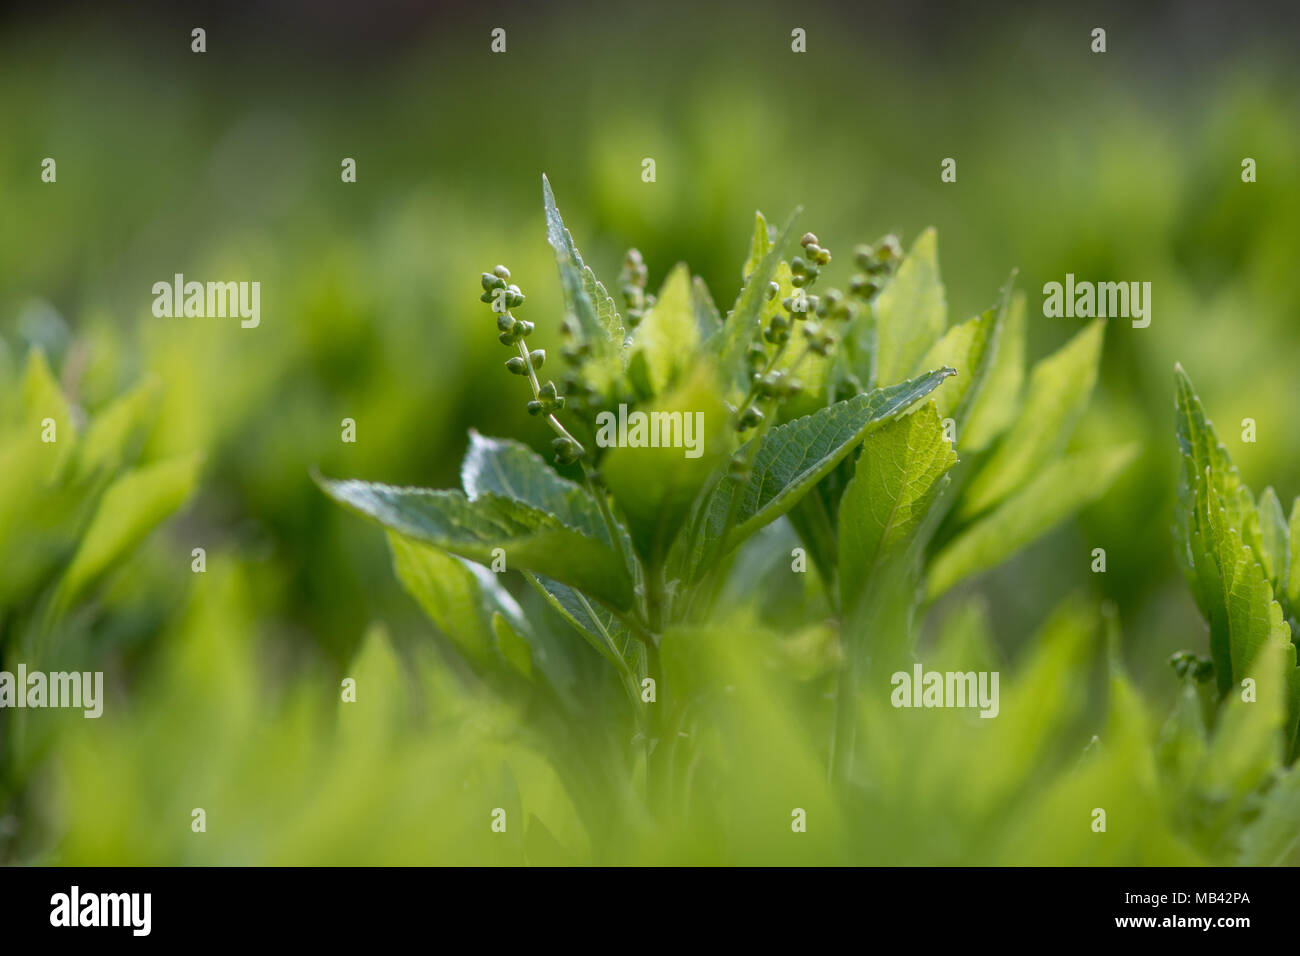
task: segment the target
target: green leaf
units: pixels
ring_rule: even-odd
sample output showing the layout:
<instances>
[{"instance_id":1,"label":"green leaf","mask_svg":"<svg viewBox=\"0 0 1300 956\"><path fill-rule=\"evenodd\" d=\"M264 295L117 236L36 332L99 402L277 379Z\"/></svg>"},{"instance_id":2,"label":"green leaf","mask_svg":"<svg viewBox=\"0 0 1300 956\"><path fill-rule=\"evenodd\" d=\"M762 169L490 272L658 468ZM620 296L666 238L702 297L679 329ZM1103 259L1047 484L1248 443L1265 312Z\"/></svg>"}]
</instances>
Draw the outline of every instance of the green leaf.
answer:
<instances>
[{"instance_id":1,"label":"green leaf","mask_svg":"<svg viewBox=\"0 0 1300 956\"><path fill-rule=\"evenodd\" d=\"M638 551L651 564L658 563L684 525L701 491L725 461L734 440L729 436L730 415L716 391L713 369L703 365L696 367L694 377L655 403L635 410L630 414L645 414L651 427L646 439L657 438L660 447L614 446L600 465L604 480L626 519ZM617 437L617 415L607 410L597 415L597 441L606 432L606 447Z\"/></svg>"},{"instance_id":2,"label":"green leaf","mask_svg":"<svg viewBox=\"0 0 1300 956\"><path fill-rule=\"evenodd\" d=\"M495 548L504 548L510 568L536 571L571 585L619 610L629 608L632 598L631 581L622 558L607 543L571 529L553 515L517 501L492 494L483 494L471 501L459 492L399 487L360 481L338 481L322 478L317 481L328 495L384 526L482 564L489 564Z\"/></svg>"},{"instance_id":3,"label":"green leaf","mask_svg":"<svg viewBox=\"0 0 1300 956\"><path fill-rule=\"evenodd\" d=\"M141 467L125 474L108 487L100 501L94 516L60 584L60 606L65 607L77 598L91 582L131 552L149 532L180 507L190 496L197 480L199 461L198 455L186 455Z\"/></svg>"},{"instance_id":4,"label":"green leaf","mask_svg":"<svg viewBox=\"0 0 1300 956\"><path fill-rule=\"evenodd\" d=\"M1300 769L1292 769L1270 788L1265 798L1262 811L1243 833L1241 841L1241 850L1237 866L1270 866L1282 864L1300 840Z\"/></svg>"},{"instance_id":5,"label":"green leaf","mask_svg":"<svg viewBox=\"0 0 1300 956\"><path fill-rule=\"evenodd\" d=\"M489 624L490 609L475 574L463 560L425 543L390 530L386 535L393 557L394 570L398 580L442 633L450 639L467 659L481 667L489 665L493 659L492 649L495 643Z\"/></svg>"},{"instance_id":6,"label":"green leaf","mask_svg":"<svg viewBox=\"0 0 1300 956\"><path fill-rule=\"evenodd\" d=\"M856 396L773 429L761 438L748 480L742 484L728 475L720 480L701 511L704 524L703 559L694 563L697 569L711 557L720 557L762 526L785 514L815 485L843 460L872 429L913 406L955 372L941 368L903 383ZM734 498L734 525L725 542L721 540L729 512L733 513Z\"/></svg>"},{"instance_id":7,"label":"green leaf","mask_svg":"<svg viewBox=\"0 0 1300 956\"><path fill-rule=\"evenodd\" d=\"M652 394L660 395L693 363L700 338L700 331L696 316L689 269L680 263L672 269L661 287L655 302L633 333L630 361L640 358L645 362Z\"/></svg>"},{"instance_id":8,"label":"green leaf","mask_svg":"<svg viewBox=\"0 0 1300 956\"><path fill-rule=\"evenodd\" d=\"M494 612L491 619L491 627L497 639L498 648L503 658L525 677L532 677L531 650L527 642L519 636L505 616L499 612Z\"/></svg>"},{"instance_id":9,"label":"green leaf","mask_svg":"<svg viewBox=\"0 0 1300 956\"><path fill-rule=\"evenodd\" d=\"M1216 546L1214 558L1219 571L1222 591L1226 601L1229 650L1234 683L1242 680L1262 647L1271 640L1289 642L1289 628L1284 622L1281 607L1273 598L1273 593L1262 567L1249 547L1244 544L1238 531L1229 522L1229 515L1211 485L1208 501L1209 516Z\"/></svg>"},{"instance_id":10,"label":"green leaf","mask_svg":"<svg viewBox=\"0 0 1300 956\"><path fill-rule=\"evenodd\" d=\"M470 446L462 463L461 478L465 493L472 501L486 494L510 498L555 517L565 526L588 536L612 543L596 502L584 488L562 477L539 455L522 443L512 440L486 437L471 428Z\"/></svg>"},{"instance_id":11,"label":"green leaf","mask_svg":"<svg viewBox=\"0 0 1300 956\"><path fill-rule=\"evenodd\" d=\"M951 328L929 350L921 363L921 368L952 367L957 369L957 375L949 386L938 393L935 402L940 419L952 417L960 427L970 400L977 391L972 388L979 385L979 377L987 367L984 361L990 354L994 327L998 316L997 309L989 309L981 315Z\"/></svg>"},{"instance_id":12,"label":"green leaf","mask_svg":"<svg viewBox=\"0 0 1300 956\"><path fill-rule=\"evenodd\" d=\"M1258 512L1261 523L1261 546L1260 557L1266 576L1270 579L1275 594L1282 595L1288 580L1291 542L1286 518L1280 501L1274 489L1269 485L1261 494L1258 504Z\"/></svg>"},{"instance_id":13,"label":"green leaf","mask_svg":"<svg viewBox=\"0 0 1300 956\"><path fill-rule=\"evenodd\" d=\"M707 341L722 330L723 320L705 283L700 277L696 276L692 281L692 300L700 341Z\"/></svg>"},{"instance_id":14,"label":"green leaf","mask_svg":"<svg viewBox=\"0 0 1300 956\"><path fill-rule=\"evenodd\" d=\"M712 352L718 356L718 372L728 398L732 392L744 393L748 387L748 347L760 329L763 310L767 303L768 285L773 279L799 210L796 210L756 267L747 276L734 306L712 344Z\"/></svg>"},{"instance_id":15,"label":"green leaf","mask_svg":"<svg viewBox=\"0 0 1300 956\"><path fill-rule=\"evenodd\" d=\"M623 673L629 673L627 659L633 637L628 629L608 610L590 601L580 592L557 581L525 572L525 577L538 593L600 654Z\"/></svg>"},{"instance_id":16,"label":"green leaf","mask_svg":"<svg viewBox=\"0 0 1300 956\"><path fill-rule=\"evenodd\" d=\"M978 452L988 447L1014 420L1019 409L1025 369L1027 327L1025 294L1017 290L1011 297L1000 329L996 331L991 363L982 387L974 398L965 426L959 436L959 444L964 451Z\"/></svg>"},{"instance_id":17,"label":"green leaf","mask_svg":"<svg viewBox=\"0 0 1300 956\"><path fill-rule=\"evenodd\" d=\"M957 455L946 438L933 401L916 412L884 424L865 439L854 474L841 499L838 520L839 575L842 611L847 617L860 601L881 566L904 552L940 491L947 471L957 462Z\"/></svg>"},{"instance_id":18,"label":"green leaf","mask_svg":"<svg viewBox=\"0 0 1300 956\"><path fill-rule=\"evenodd\" d=\"M968 528L946 546L933 560L930 567L927 595L934 599L968 576L994 566L1046 532L1080 508L1098 499L1137 454L1138 446L1131 444L1117 448L1074 454L1052 463L1019 492Z\"/></svg>"},{"instance_id":19,"label":"green leaf","mask_svg":"<svg viewBox=\"0 0 1300 956\"><path fill-rule=\"evenodd\" d=\"M1289 572L1286 588L1287 599L1293 613L1300 616L1300 496L1294 500L1289 522L1289 533L1290 549Z\"/></svg>"},{"instance_id":20,"label":"green leaf","mask_svg":"<svg viewBox=\"0 0 1300 956\"><path fill-rule=\"evenodd\" d=\"M115 400L90 422L81 445L77 465L79 475L84 477L100 472L111 474L121 467L134 442L140 439L152 424L157 412L160 393L160 381L156 379L149 379Z\"/></svg>"},{"instance_id":21,"label":"green leaf","mask_svg":"<svg viewBox=\"0 0 1300 956\"><path fill-rule=\"evenodd\" d=\"M754 230L748 255L742 269L741 281L746 281L763 262L773 248L773 243L770 230L761 212L756 212Z\"/></svg>"},{"instance_id":22,"label":"green leaf","mask_svg":"<svg viewBox=\"0 0 1300 956\"><path fill-rule=\"evenodd\" d=\"M29 352L21 386L21 400L23 424L42 437L42 449L48 453L47 464L44 469L45 476L49 481L61 474L65 463L69 461L76 446L78 431L72 409L50 369L44 353L40 348L34 348ZM54 423L54 444L44 444L44 431L46 418Z\"/></svg>"},{"instance_id":23,"label":"green leaf","mask_svg":"<svg viewBox=\"0 0 1300 956\"><path fill-rule=\"evenodd\" d=\"M890 385L906 378L918 369L918 364L928 348L943 334L947 324L947 307L937 259L937 235L931 227L919 236L893 279L879 295L875 304L876 350L876 382L882 385Z\"/></svg>"},{"instance_id":24,"label":"green leaf","mask_svg":"<svg viewBox=\"0 0 1300 956\"><path fill-rule=\"evenodd\" d=\"M987 510L1024 485L1044 464L1057 456L1065 446L1088 401L1096 379L1104 330L1104 320L1095 320L1058 351L1037 363L1031 373L1025 400L1019 415L988 460L974 476L965 490L958 510L960 519L969 519Z\"/></svg>"},{"instance_id":25,"label":"green leaf","mask_svg":"<svg viewBox=\"0 0 1300 956\"><path fill-rule=\"evenodd\" d=\"M598 346L607 342L621 347L625 334L623 324L612 298L583 260L556 206L548 178L543 173L543 191L548 241L555 252L565 293L566 307L577 317L586 341Z\"/></svg>"}]
</instances>

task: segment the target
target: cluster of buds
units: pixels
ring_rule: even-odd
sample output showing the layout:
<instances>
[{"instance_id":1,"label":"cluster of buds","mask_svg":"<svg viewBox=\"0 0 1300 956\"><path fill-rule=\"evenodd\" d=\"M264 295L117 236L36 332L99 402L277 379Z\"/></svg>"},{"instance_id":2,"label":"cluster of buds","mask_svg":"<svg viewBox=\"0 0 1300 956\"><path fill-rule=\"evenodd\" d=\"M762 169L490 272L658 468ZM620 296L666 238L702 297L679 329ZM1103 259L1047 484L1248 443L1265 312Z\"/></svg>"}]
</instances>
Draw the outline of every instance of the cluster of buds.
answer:
<instances>
[{"instance_id":1,"label":"cluster of buds","mask_svg":"<svg viewBox=\"0 0 1300 956\"><path fill-rule=\"evenodd\" d=\"M873 300L883 288L887 279L896 271L903 258L903 252L898 238L891 234L882 238L874 245L860 245L855 250L855 261L862 272L851 279L849 289L851 294L862 301L867 302Z\"/></svg>"},{"instance_id":2,"label":"cluster of buds","mask_svg":"<svg viewBox=\"0 0 1300 956\"><path fill-rule=\"evenodd\" d=\"M1203 683L1209 680L1213 673L1213 664L1211 660L1200 656L1190 651L1179 651L1172 655L1170 663L1176 673L1180 678L1191 677L1199 683Z\"/></svg>"},{"instance_id":3,"label":"cluster of buds","mask_svg":"<svg viewBox=\"0 0 1300 956\"><path fill-rule=\"evenodd\" d=\"M527 378L534 396L527 404L529 415L550 417L558 431L564 432L552 416L565 407L565 400L553 381L539 382L536 371L545 365L546 353L541 349L528 350L525 340L534 330L534 323L516 318L509 311L522 305L526 298L517 285L509 283L510 271L503 265L499 265L491 272L482 274L483 293L480 300L491 304L496 315L500 341L504 345L515 348L520 353L508 359L505 364L509 372ZM583 456L583 448L565 432L551 442L558 462L562 464L573 463Z\"/></svg>"},{"instance_id":4,"label":"cluster of buds","mask_svg":"<svg viewBox=\"0 0 1300 956\"><path fill-rule=\"evenodd\" d=\"M636 248L630 248L625 255L620 273L620 284L625 306L625 320L628 330L634 329L641 322L646 310L654 303L654 297L646 294L648 271L641 254Z\"/></svg>"},{"instance_id":5,"label":"cluster of buds","mask_svg":"<svg viewBox=\"0 0 1300 956\"><path fill-rule=\"evenodd\" d=\"M820 309L820 298L807 292L819 276L821 267L831 261L830 253L820 245L816 236L809 231L800 239L805 256L796 256L791 263L791 283L795 290L794 294L783 299L781 305L784 312L778 311L773 315L763 333L765 341L780 346L789 341L791 328L794 322L805 318ZM770 301L779 293L779 287L775 282L770 284L768 292Z\"/></svg>"}]
</instances>

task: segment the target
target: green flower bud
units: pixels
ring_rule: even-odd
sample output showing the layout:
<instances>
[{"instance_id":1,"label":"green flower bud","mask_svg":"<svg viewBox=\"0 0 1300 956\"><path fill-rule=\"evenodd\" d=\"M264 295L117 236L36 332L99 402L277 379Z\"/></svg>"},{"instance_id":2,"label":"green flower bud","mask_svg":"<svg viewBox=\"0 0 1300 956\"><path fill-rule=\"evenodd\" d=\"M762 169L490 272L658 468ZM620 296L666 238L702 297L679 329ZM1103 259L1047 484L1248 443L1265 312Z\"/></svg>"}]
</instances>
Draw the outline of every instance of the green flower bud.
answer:
<instances>
[{"instance_id":1,"label":"green flower bud","mask_svg":"<svg viewBox=\"0 0 1300 956\"><path fill-rule=\"evenodd\" d=\"M506 283L503 279L491 273L482 273L481 283L485 293L489 293L498 288L504 287Z\"/></svg>"},{"instance_id":2,"label":"green flower bud","mask_svg":"<svg viewBox=\"0 0 1300 956\"><path fill-rule=\"evenodd\" d=\"M552 447L555 453L557 464L571 464L579 460L583 454L583 450L571 439L560 436L552 440Z\"/></svg>"},{"instance_id":3,"label":"green flower bud","mask_svg":"<svg viewBox=\"0 0 1300 956\"><path fill-rule=\"evenodd\" d=\"M775 281L771 281L768 285L767 290L767 299L770 301L775 299L776 295L779 294L780 288L779 283Z\"/></svg>"},{"instance_id":4,"label":"green flower bud","mask_svg":"<svg viewBox=\"0 0 1300 956\"><path fill-rule=\"evenodd\" d=\"M749 466L742 452L738 452L729 460L728 471L728 476L735 481L743 483L748 481L751 472Z\"/></svg>"},{"instance_id":5,"label":"green flower bud","mask_svg":"<svg viewBox=\"0 0 1300 956\"><path fill-rule=\"evenodd\" d=\"M765 416L761 410L756 406L752 405L745 409L739 418L736 427L739 432L755 426L762 422Z\"/></svg>"},{"instance_id":6,"label":"green flower bud","mask_svg":"<svg viewBox=\"0 0 1300 956\"><path fill-rule=\"evenodd\" d=\"M497 313L497 325L499 332L505 333L509 333L513 327L515 322L514 318L507 313Z\"/></svg>"},{"instance_id":7,"label":"green flower bud","mask_svg":"<svg viewBox=\"0 0 1300 956\"><path fill-rule=\"evenodd\" d=\"M494 268L493 272L495 276L502 280L508 280L511 276L510 272L506 266L499 264Z\"/></svg>"},{"instance_id":8,"label":"green flower bud","mask_svg":"<svg viewBox=\"0 0 1300 956\"><path fill-rule=\"evenodd\" d=\"M522 376L527 374L527 366L522 357L518 356L514 356L506 361L505 365L511 373Z\"/></svg>"},{"instance_id":9,"label":"green flower bud","mask_svg":"<svg viewBox=\"0 0 1300 956\"><path fill-rule=\"evenodd\" d=\"M545 351L541 349L530 351L529 356L530 361L535 369L539 369L544 365L546 357Z\"/></svg>"},{"instance_id":10,"label":"green flower bud","mask_svg":"<svg viewBox=\"0 0 1300 956\"><path fill-rule=\"evenodd\" d=\"M527 404L527 410L530 415L535 416L541 415L543 410L543 406L541 402L536 400L530 400Z\"/></svg>"},{"instance_id":11,"label":"green flower bud","mask_svg":"<svg viewBox=\"0 0 1300 956\"><path fill-rule=\"evenodd\" d=\"M889 234L879 240L875 248L876 258L882 263L887 264L896 263L902 259L903 251L897 235Z\"/></svg>"}]
</instances>

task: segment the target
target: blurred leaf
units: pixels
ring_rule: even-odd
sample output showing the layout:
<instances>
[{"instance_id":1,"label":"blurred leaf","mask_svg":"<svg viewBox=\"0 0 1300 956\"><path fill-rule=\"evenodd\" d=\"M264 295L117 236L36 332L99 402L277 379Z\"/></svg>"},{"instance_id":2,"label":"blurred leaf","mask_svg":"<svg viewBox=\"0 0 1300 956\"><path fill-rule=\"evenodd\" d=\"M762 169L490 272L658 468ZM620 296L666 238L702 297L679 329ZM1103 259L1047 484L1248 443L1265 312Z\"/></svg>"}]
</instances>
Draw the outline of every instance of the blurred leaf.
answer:
<instances>
[{"instance_id":1,"label":"blurred leaf","mask_svg":"<svg viewBox=\"0 0 1300 956\"><path fill-rule=\"evenodd\" d=\"M748 255L743 265L741 277L743 281L747 281L754 271L760 267L773 248L773 243L769 228L761 212L756 212L754 228Z\"/></svg>"},{"instance_id":2,"label":"blurred leaf","mask_svg":"<svg viewBox=\"0 0 1300 956\"><path fill-rule=\"evenodd\" d=\"M838 520L839 575L842 613L850 617L880 566L906 551L909 543L941 490L946 473L957 461L957 454L944 436L934 401L914 413L883 424L866 438L853 475L841 499Z\"/></svg>"},{"instance_id":3,"label":"blurred leaf","mask_svg":"<svg viewBox=\"0 0 1300 956\"><path fill-rule=\"evenodd\" d=\"M973 399L964 428L959 435L959 444L964 451L977 452L987 448L1015 419L1020 406L1021 390L1024 378L1026 347L1026 298L1022 291L1016 290L1005 305L1005 317L994 332L990 364L983 384Z\"/></svg>"},{"instance_id":4,"label":"blurred leaf","mask_svg":"<svg viewBox=\"0 0 1300 956\"><path fill-rule=\"evenodd\" d=\"M1258 504L1258 512L1261 524L1261 548L1259 556L1265 572L1271 583L1274 593L1281 596L1284 592L1289 576L1290 544L1287 520L1278 497L1272 486L1267 486L1261 494Z\"/></svg>"},{"instance_id":5,"label":"blurred leaf","mask_svg":"<svg viewBox=\"0 0 1300 956\"><path fill-rule=\"evenodd\" d=\"M963 493L958 510L960 518L968 519L985 511L1025 484L1037 472L1062 451L1087 403L1096 379L1105 323L1096 319L1058 351L1037 363L1031 372L1024 403L1019 414L990 457L973 477Z\"/></svg>"},{"instance_id":6,"label":"blurred leaf","mask_svg":"<svg viewBox=\"0 0 1300 956\"><path fill-rule=\"evenodd\" d=\"M761 438L749 479L743 485L731 476L723 477L705 502L702 518L707 539L703 543L705 560L694 562L697 570L711 558L723 555L759 528L790 510L794 504L851 452L874 427L915 405L954 372L950 369L940 369L899 384L857 396L775 428ZM735 498L734 527L725 541L721 540Z\"/></svg>"},{"instance_id":7,"label":"blurred leaf","mask_svg":"<svg viewBox=\"0 0 1300 956\"><path fill-rule=\"evenodd\" d=\"M1047 466L1018 493L964 531L944 548L931 562L927 591L930 599L939 596L965 577L992 567L1048 531L1075 511L1101 497L1116 477L1136 456L1138 448L1135 444L1117 448L1071 455Z\"/></svg>"},{"instance_id":8,"label":"blurred leaf","mask_svg":"<svg viewBox=\"0 0 1300 956\"><path fill-rule=\"evenodd\" d=\"M679 378L682 372L693 364L700 334L696 318L689 268L680 263L671 270L660 289L657 298L633 333L630 360L644 360L652 394L660 395Z\"/></svg>"},{"instance_id":9,"label":"blurred leaf","mask_svg":"<svg viewBox=\"0 0 1300 956\"><path fill-rule=\"evenodd\" d=\"M101 472L111 474L122 466L133 442L139 440L153 423L161 393L161 382L155 378L150 378L115 400L94 418L86 430L81 446L77 466L79 476L84 477Z\"/></svg>"},{"instance_id":10,"label":"blurred leaf","mask_svg":"<svg viewBox=\"0 0 1300 956\"><path fill-rule=\"evenodd\" d=\"M482 564L491 564L494 548L504 548L510 567L536 571L578 588L620 610L631 606L632 584L621 556L606 543L570 529L550 514L514 500L486 493L470 502L461 492L399 487L360 481L336 481L322 478L317 481L328 495L384 526Z\"/></svg>"},{"instance_id":11,"label":"blurred leaf","mask_svg":"<svg viewBox=\"0 0 1300 956\"><path fill-rule=\"evenodd\" d=\"M1236 863L1242 866L1272 866L1282 864L1300 839L1300 770L1293 769L1283 775L1268 791L1260 815L1244 830L1240 855Z\"/></svg>"},{"instance_id":12,"label":"blurred leaf","mask_svg":"<svg viewBox=\"0 0 1300 956\"><path fill-rule=\"evenodd\" d=\"M462 560L437 548L390 530L387 537L393 557L394 570L399 581L443 634L447 636L470 661L480 666L487 666L493 659L492 649L495 643L490 629L491 609L479 587L478 580Z\"/></svg>"},{"instance_id":13,"label":"blurred leaf","mask_svg":"<svg viewBox=\"0 0 1300 956\"><path fill-rule=\"evenodd\" d=\"M692 281L692 300L700 341L707 341L721 331L723 321L705 282L697 275Z\"/></svg>"},{"instance_id":14,"label":"blurred leaf","mask_svg":"<svg viewBox=\"0 0 1300 956\"><path fill-rule=\"evenodd\" d=\"M197 479L199 455L187 455L140 467L125 474L108 487L100 501L94 517L60 584L59 600L63 608L75 600L90 583L136 547L145 536L184 503L193 491Z\"/></svg>"},{"instance_id":15,"label":"blurred leaf","mask_svg":"<svg viewBox=\"0 0 1300 956\"><path fill-rule=\"evenodd\" d=\"M875 302L876 354L876 382L881 385L891 385L912 375L929 347L942 336L947 325L947 307L937 259L937 235L932 227L919 236L894 277L880 294Z\"/></svg>"},{"instance_id":16,"label":"blurred leaf","mask_svg":"<svg viewBox=\"0 0 1300 956\"><path fill-rule=\"evenodd\" d=\"M1289 573L1286 589L1287 598L1294 614L1300 616L1300 496L1294 500L1289 522L1289 534L1290 548Z\"/></svg>"},{"instance_id":17,"label":"blurred leaf","mask_svg":"<svg viewBox=\"0 0 1300 956\"><path fill-rule=\"evenodd\" d=\"M683 440L676 447L660 436L661 447L613 447L600 466L607 486L626 517L639 552L652 564L662 559L687 518L702 489L725 461L732 442L729 431L730 416L716 390L712 368L697 365L693 377L672 393L641 410L648 414L669 416L662 421L677 423L670 428ZM694 449L684 447L686 426L690 427Z\"/></svg>"},{"instance_id":18,"label":"blurred leaf","mask_svg":"<svg viewBox=\"0 0 1300 956\"><path fill-rule=\"evenodd\" d=\"M529 644L517 634L508 620L499 611L493 613L491 619L491 627L497 639L497 646L503 658L525 677L532 677L532 662Z\"/></svg>"}]
</instances>

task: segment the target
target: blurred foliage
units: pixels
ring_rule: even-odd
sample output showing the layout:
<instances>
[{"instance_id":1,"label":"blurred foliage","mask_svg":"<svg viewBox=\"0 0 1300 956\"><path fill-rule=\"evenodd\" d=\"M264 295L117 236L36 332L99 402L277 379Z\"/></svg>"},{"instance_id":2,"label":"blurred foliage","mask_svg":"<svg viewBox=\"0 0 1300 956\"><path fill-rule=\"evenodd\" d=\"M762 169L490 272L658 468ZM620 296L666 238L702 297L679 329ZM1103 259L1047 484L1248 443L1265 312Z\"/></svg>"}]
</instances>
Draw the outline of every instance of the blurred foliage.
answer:
<instances>
[{"instance_id":1,"label":"blurred foliage","mask_svg":"<svg viewBox=\"0 0 1300 956\"><path fill-rule=\"evenodd\" d=\"M1172 835L1168 819L1203 813L1152 785L1136 725L1156 733L1173 689L1169 653L1211 646L1169 545L1179 478L1169 370L1181 360L1222 423L1257 420L1258 443L1221 429L1244 481L1290 500L1300 488L1296 433L1297 233L1295 63L1260 24L1242 41L1197 40L1136 13L1111 13L1111 53L1089 57L1079 19L1048 13L946 22L892 43L905 11L880 24L837 7L808 7L809 54L789 54L789 11L721 6L676 17L657 5L631 4L576 18L514 8L508 55L487 55L487 19L461 14L363 62L326 56L243 29L212 29L206 56L188 53L188 23L164 16L106 22L93 13L8 23L0 38L0 379L6 424L0 454L0 665L103 667L109 696L102 719L1 712L0 859L78 862L489 862L525 859L971 862L1228 860L1244 836L1222 820L1210 846ZM717 674L732 674L738 700L717 715L718 746L746 744L699 771L720 791L755 794L678 830L591 835L529 722L467 673L398 585L385 539L316 492L309 471L439 487L455 485L470 426L543 448L551 435L517 409L473 281L485 262L507 261L528 289L540 345L558 346L561 301L534 196L539 172L548 170L596 274L613 277L627 245L643 250L653 289L685 258L722 303L733 301L753 210L795 208L830 248L896 229L909 247L926 224L938 227L950 313L977 316L1014 265L1026 295L1027 355L1047 355L1080 332L1081 323L1041 318L1037 289L1064 276L1153 282L1152 327L1107 329L1096 394L1074 432L1079 446L1141 448L1108 495L1016 558L955 586L938 604L920 653L969 646L1007 662L1039 719L1010 727L1011 679L998 721L941 711L864 714L877 782L833 830L799 727L819 706L825 641L774 588L753 616L719 623ZM153 318L149 288L173 275L262 281L262 324ZM203 472L186 505L157 535L147 514L95 517L103 501L147 506L140 482L185 485L196 460ZM1291 775L1266 798L1232 790L1263 823L1246 844L1276 848ZM1092 606L1116 607L1130 678L1109 676ZM43 393L59 426L60 443L38 447L24 396ZM410 693L376 701L364 690L382 673L402 675ZM523 611L563 636L567 625L512 583ZM1042 821L1078 813L1079 833L1042 843ZM510 838L490 842L485 807L507 808ZM813 682L771 692L768 660ZM1089 809L1116 806L1105 841L1086 830ZM809 833L789 834L789 807L810 809ZM337 704L342 677L358 677L358 703ZM1090 549L1107 548L1108 573L1088 573ZM194 806L209 810L208 834L187 829ZM358 158L358 183L339 182L342 157ZM940 184L939 161L958 158L958 182ZM1242 156L1259 161L1259 182L1240 182ZM208 573L190 573L192 548L207 548ZM58 183L39 181L44 156L58 159ZM1213 746L1198 730L1178 739L1183 750ZM357 444L339 442L341 419L357 420ZM644 156L656 158L657 182L639 180ZM90 441L97 421L121 434ZM1102 749L1077 756L1095 731Z\"/></svg>"}]
</instances>

